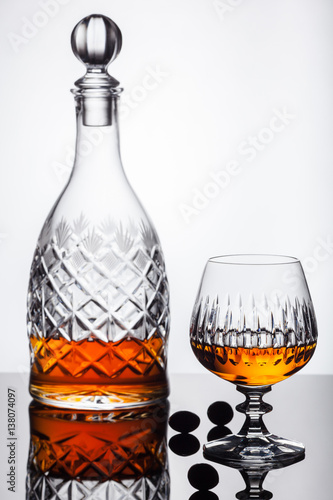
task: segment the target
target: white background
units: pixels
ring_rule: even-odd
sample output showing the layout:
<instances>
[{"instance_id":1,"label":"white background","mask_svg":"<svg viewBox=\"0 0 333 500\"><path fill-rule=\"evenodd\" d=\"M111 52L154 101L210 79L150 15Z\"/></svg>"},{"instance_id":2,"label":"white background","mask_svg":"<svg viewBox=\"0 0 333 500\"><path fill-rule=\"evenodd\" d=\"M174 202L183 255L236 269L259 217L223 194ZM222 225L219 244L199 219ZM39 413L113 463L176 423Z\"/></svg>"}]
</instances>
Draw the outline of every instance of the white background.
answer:
<instances>
[{"instance_id":1,"label":"white background","mask_svg":"<svg viewBox=\"0 0 333 500\"><path fill-rule=\"evenodd\" d=\"M163 245L171 288L172 323L169 356L170 372L204 372L192 354L188 339L189 321L194 300L206 259L213 255L243 252L263 252L295 255L303 260L317 315L320 339L316 354L303 373L332 373L331 353L333 348L332 324L333 270L332 152L333 114L332 42L333 4L330 0L134 0L49 0L49 15L37 0L1 0L0 11L1 53L1 168L0 203L1 326L2 344L0 371L29 370L28 341L26 335L26 292L32 256L39 232L48 212L66 181L75 137L75 117L73 97L68 91L85 70L72 53L69 40L72 29L81 18L92 13L107 14L121 27L124 41L122 53L109 69L126 89L122 111L121 142L125 170L133 186L156 225ZM223 187L212 186L211 172L225 171L230 161L236 161L238 166ZM291 116L278 133L267 131L275 110ZM144 88L148 73L157 69L160 75L150 90ZM246 153L246 142L259 136L258 148ZM185 218L184 208L200 202L200 208Z\"/></svg>"}]
</instances>

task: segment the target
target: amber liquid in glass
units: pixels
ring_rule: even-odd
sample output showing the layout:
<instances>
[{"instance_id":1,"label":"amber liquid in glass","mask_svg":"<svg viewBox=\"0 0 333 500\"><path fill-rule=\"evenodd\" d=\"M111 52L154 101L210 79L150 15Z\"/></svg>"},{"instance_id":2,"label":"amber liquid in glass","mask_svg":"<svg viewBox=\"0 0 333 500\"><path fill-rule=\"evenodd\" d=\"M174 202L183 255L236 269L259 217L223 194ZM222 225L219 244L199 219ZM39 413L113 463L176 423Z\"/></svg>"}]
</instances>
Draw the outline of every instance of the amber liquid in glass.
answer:
<instances>
[{"instance_id":1,"label":"amber liquid in glass","mask_svg":"<svg viewBox=\"0 0 333 500\"><path fill-rule=\"evenodd\" d=\"M207 369L224 379L237 384L248 386L255 386L270 385L276 383L285 379L297 372L310 360L314 352L316 345L316 341L310 344L290 347L270 348L246 348L240 347L236 348L224 346L225 347L205 344L192 340L191 345L195 355L202 365Z\"/></svg>"},{"instance_id":2,"label":"amber liquid in glass","mask_svg":"<svg viewBox=\"0 0 333 500\"><path fill-rule=\"evenodd\" d=\"M77 396L77 402L85 395L92 397L107 396L109 403L120 404L144 403L167 396L169 392L165 363L166 359L165 346L165 341L155 334L151 338L142 341L134 338L124 339L117 342L105 342L98 340L67 341L63 338L37 338L33 335L30 339L33 358L31 374L31 394L40 401L44 401L45 396L59 402L61 394L61 401L66 404L66 396L74 405Z\"/></svg>"}]
</instances>

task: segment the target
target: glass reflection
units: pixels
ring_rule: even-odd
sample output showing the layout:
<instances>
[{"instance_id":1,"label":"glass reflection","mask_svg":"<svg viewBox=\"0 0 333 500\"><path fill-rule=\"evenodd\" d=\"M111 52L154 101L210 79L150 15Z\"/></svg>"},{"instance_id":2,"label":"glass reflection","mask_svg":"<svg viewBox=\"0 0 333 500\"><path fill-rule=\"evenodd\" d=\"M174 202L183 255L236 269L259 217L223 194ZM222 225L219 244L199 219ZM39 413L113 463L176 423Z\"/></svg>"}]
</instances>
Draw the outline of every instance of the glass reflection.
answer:
<instances>
[{"instance_id":1,"label":"glass reflection","mask_svg":"<svg viewBox=\"0 0 333 500\"><path fill-rule=\"evenodd\" d=\"M273 498L272 492L264 489L263 484L268 473L274 469L282 469L301 461L305 459L305 454L291 456L282 461L262 462L255 460L250 464L248 460L244 461L230 461L221 456L221 458L214 456L213 460L204 453L204 455L207 460L216 462L228 467L238 469L240 472L245 482L246 488L236 494L236 498L240 500L256 499L261 500L267 500ZM208 434L208 441L216 439L215 434L219 440L218 434L220 431L222 437L227 440L228 436L232 436L231 430L224 425L230 422L233 417L233 411L231 406L226 402L216 402L209 407L207 413L209 419L213 424L219 421L224 424L223 426L217 426L212 428ZM238 405L235 409L241 409L242 405Z\"/></svg>"},{"instance_id":2,"label":"glass reflection","mask_svg":"<svg viewBox=\"0 0 333 500\"><path fill-rule=\"evenodd\" d=\"M110 412L80 411L47 407L35 402L31 403L29 408L31 437L26 480L26 500L86 500L91 499L134 500L169 500L170 484L167 463L166 429L169 410L169 402L165 401L157 405L128 410L118 410Z\"/></svg>"},{"instance_id":3,"label":"glass reflection","mask_svg":"<svg viewBox=\"0 0 333 500\"><path fill-rule=\"evenodd\" d=\"M183 410L172 414L169 420L170 428L177 432L169 439L169 448L173 454L183 457L188 457L184 463L188 465L187 477L179 477L179 459L176 463L176 469L172 473L176 482L181 485L187 480L196 491L191 494L188 500L217 500L226 498L225 480L226 474L221 469L215 468L213 462L239 470L245 482L245 489L232 495L241 500L253 499L265 500L273 498L273 493L264 488L264 481L271 470L268 481L274 481L274 469L283 469L304 459L305 455L288 456L288 460L265 462L254 460L250 464L248 460L231 462L223 458L215 457L211 459L205 456L206 461L201 463L202 457L198 458L201 462L196 464L194 456L201 446L198 437L203 438L204 433L202 428L200 435L201 420L198 414ZM232 406L227 401L216 401L210 405L206 411L206 415L213 426L208 433L208 441L231 435L231 430L226 426L232 421L234 414ZM179 490L175 489L175 500L180 498ZM227 489L230 496L229 484ZM191 433L196 431L196 435Z\"/></svg>"},{"instance_id":4,"label":"glass reflection","mask_svg":"<svg viewBox=\"0 0 333 500\"><path fill-rule=\"evenodd\" d=\"M273 498L273 493L264 489L263 484L268 473L274 469L282 469L301 461L306 457L305 456L295 456L294 458L290 458L288 462L273 462L260 465L254 464L251 466L243 464L229 463L224 462L223 465L234 468L239 470L245 482L246 488L236 494L236 498L240 500L250 500L254 499L261 500L267 500Z\"/></svg>"}]
</instances>

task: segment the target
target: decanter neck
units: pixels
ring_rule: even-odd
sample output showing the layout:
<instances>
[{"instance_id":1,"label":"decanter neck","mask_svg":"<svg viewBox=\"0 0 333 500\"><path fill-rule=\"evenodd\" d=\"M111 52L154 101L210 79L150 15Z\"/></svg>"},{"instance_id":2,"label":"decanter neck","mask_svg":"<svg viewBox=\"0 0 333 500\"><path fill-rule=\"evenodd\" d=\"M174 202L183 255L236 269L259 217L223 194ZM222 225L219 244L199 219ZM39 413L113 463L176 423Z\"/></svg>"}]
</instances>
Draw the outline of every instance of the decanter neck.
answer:
<instances>
[{"instance_id":1,"label":"decanter neck","mask_svg":"<svg viewBox=\"0 0 333 500\"><path fill-rule=\"evenodd\" d=\"M108 94L107 96L76 96L77 108L77 130L76 149L73 175L77 173L82 173L87 170L91 175L97 176L102 173L116 171L123 173L123 169L120 155L119 136L117 108L118 100L118 96Z\"/></svg>"}]
</instances>

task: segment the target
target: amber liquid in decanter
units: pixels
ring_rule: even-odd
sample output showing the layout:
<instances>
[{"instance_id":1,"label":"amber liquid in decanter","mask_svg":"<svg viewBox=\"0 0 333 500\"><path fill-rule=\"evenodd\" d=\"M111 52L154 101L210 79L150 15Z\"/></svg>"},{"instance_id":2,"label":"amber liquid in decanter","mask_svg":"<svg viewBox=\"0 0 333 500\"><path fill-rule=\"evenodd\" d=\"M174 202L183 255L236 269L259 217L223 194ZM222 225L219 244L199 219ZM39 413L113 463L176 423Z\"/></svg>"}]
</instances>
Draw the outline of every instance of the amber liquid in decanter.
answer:
<instances>
[{"instance_id":1,"label":"amber liquid in decanter","mask_svg":"<svg viewBox=\"0 0 333 500\"><path fill-rule=\"evenodd\" d=\"M136 395L140 394L142 399L149 399L149 395L165 394L168 386L164 365L164 341L156 334L150 338L143 340L128 338L115 342L105 342L98 340L68 341L62 338L38 339L32 336L30 340L35 354L35 358L31 374L31 385L35 391L50 394L67 393L69 397L76 394L86 395L93 394L97 397L106 394L118 394L124 400L130 403L136 400Z\"/></svg>"}]
</instances>

